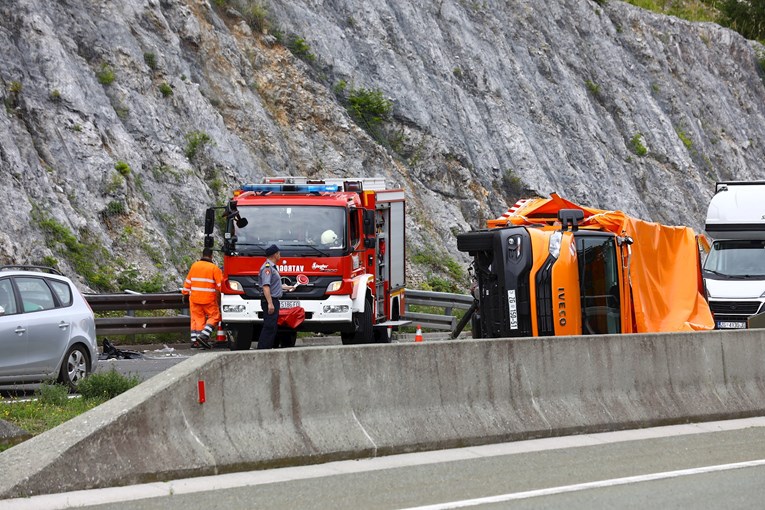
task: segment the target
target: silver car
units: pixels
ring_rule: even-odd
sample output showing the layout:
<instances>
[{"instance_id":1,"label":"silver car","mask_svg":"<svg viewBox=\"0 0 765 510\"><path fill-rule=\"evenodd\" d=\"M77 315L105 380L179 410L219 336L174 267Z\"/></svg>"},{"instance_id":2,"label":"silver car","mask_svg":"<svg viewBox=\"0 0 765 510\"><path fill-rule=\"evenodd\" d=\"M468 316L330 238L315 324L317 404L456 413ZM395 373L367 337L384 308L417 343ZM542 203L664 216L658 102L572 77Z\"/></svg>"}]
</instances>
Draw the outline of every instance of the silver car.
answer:
<instances>
[{"instance_id":1,"label":"silver car","mask_svg":"<svg viewBox=\"0 0 765 510\"><path fill-rule=\"evenodd\" d=\"M0 270L0 384L36 382L56 379L74 389L81 380L93 371L98 360L98 351L93 311L70 279L49 268L34 266L2 266Z\"/></svg>"}]
</instances>

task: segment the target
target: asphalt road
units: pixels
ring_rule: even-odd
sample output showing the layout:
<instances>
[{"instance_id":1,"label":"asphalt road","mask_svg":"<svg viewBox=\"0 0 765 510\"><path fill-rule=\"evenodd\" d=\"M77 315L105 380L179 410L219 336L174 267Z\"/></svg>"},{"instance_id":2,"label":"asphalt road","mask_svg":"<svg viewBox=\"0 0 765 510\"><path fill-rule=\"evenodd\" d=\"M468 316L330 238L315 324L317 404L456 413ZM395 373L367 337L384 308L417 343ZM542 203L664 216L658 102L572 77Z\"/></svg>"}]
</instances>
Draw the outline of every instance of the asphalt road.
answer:
<instances>
[{"instance_id":1,"label":"asphalt road","mask_svg":"<svg viewBox=\"0 0 765 510\"><path fill-rule=\"evenodd\" d=\"M127 508L140 510L159 509L207 510L212 509L384 509L508 508L529 509L677 509L762 508L765 495L765 418L545 439L459 449L234 474L4 501L8 509L86 508L104 510Z\"/></svg>"}]
</instances>

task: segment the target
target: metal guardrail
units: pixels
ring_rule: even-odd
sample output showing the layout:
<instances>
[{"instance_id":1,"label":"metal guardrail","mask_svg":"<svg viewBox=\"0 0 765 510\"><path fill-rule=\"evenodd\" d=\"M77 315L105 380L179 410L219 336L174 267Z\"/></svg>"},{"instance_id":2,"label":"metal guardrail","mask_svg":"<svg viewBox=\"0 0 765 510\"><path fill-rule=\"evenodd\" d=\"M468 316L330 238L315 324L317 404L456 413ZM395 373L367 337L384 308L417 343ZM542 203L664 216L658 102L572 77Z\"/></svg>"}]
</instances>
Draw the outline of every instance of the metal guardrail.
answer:
<instances>
[{"instance_id":1,"label":"metal guardrail","mask_svg":"<svg viewBox=\"0 0 765 510\"><path fill-rule=\"evenodd\" d=\"M406 289L405 294L406 311L403 319L412 321L413 325L418 325L425 328L454 331L457 325L457 319L453 313L453 309L468 309L473 305L474 299L471 295ZM444 308L444 315L437 314L413 312L408 309L412 305L417 305Z\"/></svg>"},{"instance_id":2,"label":"metal guardrail","mask_svg":"<svg viewBox=\"0 0 765 510\"><path fill-rule=\"evenodd\" d=\"M121 317L99 317L95 319L97 335L107 335L111 334L126 335L163 333L178 333L189 332L189 315L164 316L156 317L134 317L131 312L138 310L151 310L170 309L183 310L187 308L183 303L181 293L171 293L141 294L133 293L111 294L89 294L83 295L94 312L115 311L127 311L128 315Z\"/></svg>"},{"instance_id":3,"label":"metal guardrail","mask_svg":"<svg viewBox=\"0 0 765 510\"><path fill-rule=\"evenodd\" d=\"M183 315L156 317L134 317L132 312L140 310L153 310L168 309L183 310L188 307L182 303L182 294L176 293L139 294L135 293L105 294L86 294L85 298L95 312L116 311L128 311L125 317L112 317L96 318L96 330L98 335L118 334L123 335L187 332L189 328L189 315ZM410 320L413 324L432 329L454 331L457 325L457 319L453 313L453 309L469 309L473 303L473 297L468 295L406 289L405 294L406 307L404 320ZM412 305L418 305L445 309L443 314L412 312L408 307Z\"/></svg>"}]
</instances>

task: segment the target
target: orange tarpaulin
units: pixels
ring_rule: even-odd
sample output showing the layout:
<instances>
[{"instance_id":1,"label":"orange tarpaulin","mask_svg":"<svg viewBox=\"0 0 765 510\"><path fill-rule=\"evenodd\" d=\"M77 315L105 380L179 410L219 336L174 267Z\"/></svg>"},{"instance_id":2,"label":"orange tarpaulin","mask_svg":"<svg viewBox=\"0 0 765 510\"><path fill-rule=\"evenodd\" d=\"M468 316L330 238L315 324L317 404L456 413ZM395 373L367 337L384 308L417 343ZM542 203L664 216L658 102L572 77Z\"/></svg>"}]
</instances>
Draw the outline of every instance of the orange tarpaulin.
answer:
<instances>
[{"instance_id":1,"label":"orange tarpaulin","mask_svg":"<svg viewBox=\"0 0 765 510\"><path fill-rule=\"evenodd\" d=\"M490 228L512 225L529 225L541 222L551 225L557 218L559 209L582 209L585 218L579 222L580 228L608 231L621 236L630 236L633 240L630 272L636 332L660 332L710 330L714 328L714 321L703 292L698 249L695 233L691 228L683 226L668 226L633 218L620 211L606 211L579 206L552 194L550 199L534 199L526 201L501 218L488 221Z\"/></svg>"}]
</instances>

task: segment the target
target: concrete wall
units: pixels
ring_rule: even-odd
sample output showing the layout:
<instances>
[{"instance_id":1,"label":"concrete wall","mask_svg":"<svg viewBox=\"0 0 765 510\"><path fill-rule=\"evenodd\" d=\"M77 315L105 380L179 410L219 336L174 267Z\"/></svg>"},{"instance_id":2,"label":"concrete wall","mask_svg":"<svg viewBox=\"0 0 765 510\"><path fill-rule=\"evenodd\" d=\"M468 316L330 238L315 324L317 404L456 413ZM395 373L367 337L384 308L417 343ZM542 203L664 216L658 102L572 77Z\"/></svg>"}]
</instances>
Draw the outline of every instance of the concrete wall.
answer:
<instances>
[{"instance_id":1,"label":"concrete wall","mask_svg":"<svg viewBox=\"0 0 765 510\"><path fill-rule=\"evenodd\" d=\"M4 498L235 471L549 436L709 420L765 415L765 329L748 331L506 340L451 341L346 347L315 347L263 352L201 353L97 408L0 454L0 497ZM197 380L205 380L207 402L198 404Z\"/></svg>"}]
</instances>

